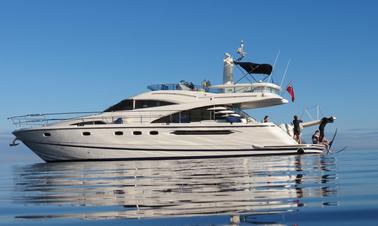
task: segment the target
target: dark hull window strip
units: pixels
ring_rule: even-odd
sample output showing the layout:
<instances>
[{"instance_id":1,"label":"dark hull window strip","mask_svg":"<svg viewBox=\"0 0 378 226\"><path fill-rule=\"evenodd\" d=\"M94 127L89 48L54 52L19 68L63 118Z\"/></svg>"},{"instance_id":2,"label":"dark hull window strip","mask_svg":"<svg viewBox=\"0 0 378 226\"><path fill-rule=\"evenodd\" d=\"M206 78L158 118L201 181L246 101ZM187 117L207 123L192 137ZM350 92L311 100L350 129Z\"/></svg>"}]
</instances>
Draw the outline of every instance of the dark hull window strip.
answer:
<instances>
[{"instance_id":1,"label":"dark hull window strip","mask_svg":"<svg viewBox=\"0 0 378 226\"><path fill-rule=\"evenodd\" d=\"M178 131L171 132L171 134L180 135L225 135L233 133L232 131L228 130L176 130Z\"/></svg>"}]
</instances>

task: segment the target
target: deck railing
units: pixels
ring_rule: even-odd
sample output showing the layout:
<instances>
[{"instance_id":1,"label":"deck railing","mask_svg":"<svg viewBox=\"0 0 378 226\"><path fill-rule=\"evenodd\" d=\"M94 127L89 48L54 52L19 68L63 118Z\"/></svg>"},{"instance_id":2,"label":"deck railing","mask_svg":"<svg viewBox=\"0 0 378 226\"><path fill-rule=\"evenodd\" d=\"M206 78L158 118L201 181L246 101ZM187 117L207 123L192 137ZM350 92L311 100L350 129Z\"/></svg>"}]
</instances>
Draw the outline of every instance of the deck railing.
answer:
<instances>
[{"instance_id":1,"label":"deck railing","mask_svg":"<svg viewBox=\"0 0 378 226\"><path fill-rule=\"evenodd\" d=\"M83 126L87 125L110 124L117 124L140 123L150 123L155 120L166 116L168 120L160 123L184 123L188 121L180 112L175 116L167 114L167 110L144 111L142 109L138 111L139 115L123 115L118 112L102 115L103 112L78 112L56 113L35 114L31 114L9 117L8 119L13 123L15 127L20 128L24 128L40 126L46 126L49 124L67 121L68 120L75 120L72 125ZM243 111L235 111L243 118L250 119L246 122L256 122L256 120ZM214 114L212 118L210 115L210 120L215 120ZM176 110L171 109L168 111L176 112Z\"/></svg>"},{"instance_id":2,"label":"deck railing","mask_svg":"<svg viewBox=\"0 0 378 226\"><path fill-rule=\"evenodd\" d=\"M44 126L51 123L63 121L70 120L77 118L79 119L86 116L98 114L102 112L68 112L66 113L53 113L35 114L31 114L16 116L10 117L7 119L13 122L11 123L17 127L27 127L40 126Z\"/></svg>"}]
</instances>

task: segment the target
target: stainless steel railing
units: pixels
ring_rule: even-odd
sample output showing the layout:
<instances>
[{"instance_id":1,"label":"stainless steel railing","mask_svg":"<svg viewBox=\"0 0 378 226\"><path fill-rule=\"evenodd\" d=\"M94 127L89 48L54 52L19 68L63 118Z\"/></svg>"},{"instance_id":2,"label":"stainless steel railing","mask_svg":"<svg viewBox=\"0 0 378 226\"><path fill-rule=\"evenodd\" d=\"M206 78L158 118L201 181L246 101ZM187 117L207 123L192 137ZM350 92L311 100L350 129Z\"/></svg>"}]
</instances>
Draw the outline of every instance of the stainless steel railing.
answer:
<instances>
[{"instance_id":1,"label":"stainless steel railing","mask_svg":"<svg viewBox=\"0 0 378 226\"><path fill-rule=\"evenodd\" d=\"M16 116L10 117L7 119L13 122L11 123L17 127L24 127L43 126L54 122L58 122L67 120L71 120L77 118L79 119L86 116L98 114L102 112L68 112L66 113L53 113L35 114L31 114Z\"/></svg>"},{"instance_id":2,"label":"stainless steel railing","mask_svg":"<svg viewBox=\"0 0 378 226\"><path fill-rule=\"evenodd\" d=\"M141 109L141 110L137 112L141 115L125 115L117 113L101 115L104 112L78 112L56 113L35 114L31 114L9 117L8 120L10 120L15 127L20 128L41 126L45 126L52 123L63 122L69 120L76 120L73 125L82 126L86 125L107 124L117 124L140 123L150 123L150 122L163 117L167 117L167 121L163 123L182 123L186 121L180 111L176 117L167 113L167 110L145 111ZM243 111L235 110L243 118L247 118L247 123L252 122L256 122L256 120ZM175 112L176 110L169 109L168 111ZM214 118L209 120L216 120ZM164 111L164 114L160 113Z\"/></svg>"}]
</instances>

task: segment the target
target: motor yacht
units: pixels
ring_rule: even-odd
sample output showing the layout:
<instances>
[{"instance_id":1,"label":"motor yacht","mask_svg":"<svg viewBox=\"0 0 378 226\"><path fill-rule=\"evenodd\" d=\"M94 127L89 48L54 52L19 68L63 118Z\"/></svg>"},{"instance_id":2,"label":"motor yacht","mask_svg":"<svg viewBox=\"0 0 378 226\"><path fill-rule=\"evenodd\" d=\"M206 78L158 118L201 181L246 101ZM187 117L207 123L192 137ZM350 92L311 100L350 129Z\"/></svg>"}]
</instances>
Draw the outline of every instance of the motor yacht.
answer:
<instances>
[{"instance_id":1,"label":"motor yacht","mask_svg":"<svg viewBox=\"0 0 378 226\"><path fill-rule=\"evenodd\" d=\"M293 139L292 125L277 125L271 122L259 122L249 115L246 110L276 106L289 103L281 94L281 87L266 79L245 83L238 83L233 81L233 67L239 67L246 72L245 76L254 76L261 75L265 78L269 78L273 68L268 64L259 64L240 61L244 58L243 44L238 50L239 58L235 60L229 54L225 54L224 63L223 84L213 86L206 81L200 86L184 81L174 84L166 83L148 86L149 91L125 99L100 112L80 114L76 113L42 114L32 114L10 118L18 127L13 133L16 138L12 145L17 145L16 140L20 140L41 158L47 162L64 161L157 159L223 157L266 155L308 154L324 154L327 150L327 146L316 144L302 144ZM305 127L319 124L320 120L301 124Z\"/></svg>"}]
</instances>

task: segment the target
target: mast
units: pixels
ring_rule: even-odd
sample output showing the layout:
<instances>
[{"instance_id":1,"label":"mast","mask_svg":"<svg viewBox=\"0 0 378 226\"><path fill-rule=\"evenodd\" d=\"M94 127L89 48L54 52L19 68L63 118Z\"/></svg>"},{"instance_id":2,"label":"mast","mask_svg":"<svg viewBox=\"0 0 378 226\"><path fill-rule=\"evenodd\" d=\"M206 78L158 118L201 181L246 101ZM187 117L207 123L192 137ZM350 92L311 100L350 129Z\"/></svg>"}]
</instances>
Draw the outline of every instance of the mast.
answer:
<instances>
[{"instance_id":1,"label":"mast","mask_svg":"<svg viewBox=\"0 0 378 226\"><path fill-rule=\"evenodd\" d=\"M230 54L229 53L225 53L224 58L224 63L223 78L223 82L224 84L228 84L233 83L233 72L234 60ZM246 54L246 52L244 52L244 43L242 39L240 45L241 46L237 49L237 53L239 54L237 61L240 61Z\"/></svg>"},{"instance_id":2,"label":"mast","mask_svg":"<svg viewBox=\"0 0 378 226\"><path fill-rule=\"evenodd\" d=\"M234 65L232 56L229 53L225 53L224 58L224 62L223 79L223 83L225 84L232 83L233 81L233 67Z\"/></svg>"}]
</instances>

